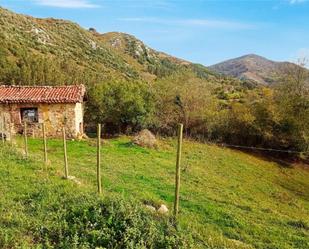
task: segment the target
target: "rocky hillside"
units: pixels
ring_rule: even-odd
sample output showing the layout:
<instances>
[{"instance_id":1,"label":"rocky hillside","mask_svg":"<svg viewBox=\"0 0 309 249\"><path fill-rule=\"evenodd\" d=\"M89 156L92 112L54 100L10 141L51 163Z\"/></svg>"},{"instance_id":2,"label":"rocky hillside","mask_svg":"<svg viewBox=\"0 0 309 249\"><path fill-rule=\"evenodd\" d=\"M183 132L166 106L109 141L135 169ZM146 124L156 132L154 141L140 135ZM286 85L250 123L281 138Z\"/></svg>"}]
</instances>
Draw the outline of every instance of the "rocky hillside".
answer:
<instances>
[{"instance_id":1,"label":"rocky hillside","mask_svg":"<svg viewBox=\"0 0 309 249\"><path fill-rule=\"evenodd\" d=\"M222 78L204 66L191 63L168 55L150 48L141 41L128 34L114 32L103 34L98 33L94 28L86 30L75 23L69 21L50 18L44 19L18 14L0 7L0 78L0 82L11 84L52 84L73 83L79 81L93 82L108 78L151 81L168 76L179 71L188 71L198 78L218 80Z\"/></svg>"},{"instance_id":2,"label":"rocky hillside","mask_svg":"<svg viewBox=\"0 0 309 249\"><path fill-rule=\"evenodd\" d=\"M139 40L133 36L128 34L117 32L112 32L101 34L94 32L94 35L109 48L118 54L123 58L131 65L139 71L141 72L142 76L149 80L159 77L163 77L168 75L179 69L184 68L192 68L197 67L191 63L155 50L149 47ZM204 69L207 74L208 70L204 67Z\"/></svg>"},{"instance_id":3,"label":"rocky hillside","mask_svg":"<svg viewBox=\"0 0 309 249\"><path fill-rule=\"evenodd\" d=\"M22 64L29 64L34 55L38 59L46 59L49 61L54 60L63 62L70 61L71 66L81 69L86 69L94 70L96 69L105 74L114 74L118 76L137 78L139 74L119 56L111 51L101 43L97 41L91 33L83 29L78 25L69 21L52 19L40 19L14 13L0 7L0 38L1 46L0 50L1 54L2 66L6 65L7 69L16 67L16 71L24 65Z\"/></svg>"},{"instance_id":4,"label":"rocky hillside","mask_svg":"<svg viewBox=\"0 0 309 249\"><path fill-rule=\"evenodd\" d=\"M272 61L260 56L254 54L251 54L233 59L228 60L214 65L209 68L219 73L226 75L232 76L241 79L251 80L264 85L269 85L273 83L279 75L281 70L283 70L286 65L291 64L287 62L278 62Z\"/></svg>"}]
</instances>

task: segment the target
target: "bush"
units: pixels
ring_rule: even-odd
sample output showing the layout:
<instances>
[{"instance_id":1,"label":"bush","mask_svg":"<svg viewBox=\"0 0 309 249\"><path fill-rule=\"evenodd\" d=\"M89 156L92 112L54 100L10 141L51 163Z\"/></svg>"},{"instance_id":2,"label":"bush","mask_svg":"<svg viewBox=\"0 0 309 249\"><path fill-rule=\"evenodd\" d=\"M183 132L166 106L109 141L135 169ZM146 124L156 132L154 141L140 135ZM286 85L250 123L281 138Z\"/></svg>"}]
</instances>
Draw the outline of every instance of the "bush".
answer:
<instances>
[{"instance_id":1,"label":"bush","mask_svg":"<svg viewBox=\"0 0 309 249\"><path fill-rule=\"evenodd\" d=\"M75 204L69 204L66 208L53 207L54 210L60 208L61 210L53 219L51 223L46 223L35 231L35 236L39 243L45 248L188 248L192 247L188 235L185 236L176 231L174 227L166 217L162 217L149 213L149 211L131 202L126 202L119 198L111 199L97 200L93 199L84 200L81 204L77 205L80 201L76 200Z\"/></svg>"},{"instance_id":2,"label":"bush","mask_svg":"<svg viewBox=\"0 0 309 249\"><path fill-rule=\"evenodd\" d=\"M154 103L152 91L149 89L149 85L143 82L135 81L137 82L132 82L113 80L97 85L90 89L88 91L89 100L87 104L85 119L88 123L100 122L105 124L105 128L108 133L114 133L121 132L125 133L131 130L136 131L149 125L151 121L154 108Z\"/></svg>"}]
</instances>

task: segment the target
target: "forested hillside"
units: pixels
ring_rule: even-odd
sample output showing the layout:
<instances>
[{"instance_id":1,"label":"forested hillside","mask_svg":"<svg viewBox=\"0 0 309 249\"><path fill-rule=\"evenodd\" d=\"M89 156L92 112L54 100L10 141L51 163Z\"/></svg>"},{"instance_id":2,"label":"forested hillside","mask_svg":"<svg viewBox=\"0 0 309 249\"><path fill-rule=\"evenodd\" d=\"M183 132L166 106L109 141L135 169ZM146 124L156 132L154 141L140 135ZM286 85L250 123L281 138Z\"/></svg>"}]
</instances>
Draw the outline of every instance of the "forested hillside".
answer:
<instances>
[{"instance_id":1,"label":"forested hillside","mask_svg":"<svg viewBox=\"0 0 309 249\"><path fill-rule=\"evenodd\" d=\"M309 142L309 109L308 70L291 64L277 77L271 88L258 85L252 80L241 80L228 76L220 75L203 66L170 56L150 48L141 41L128 34L114 32L103 34L97 33L94 27L86 31L77 24L64 20L35 18L14 13L0 7L0 84L46 85L75 84L86 84L88 99L86 107L85 120L89 130L94 122L104 123L105 132L114 133L130 133L145 127L165 135L175 134L175 125L180 122L184 123L185 135L209 141L303 151L300 156L306 156Z\"/></svg>"}]
</instances>

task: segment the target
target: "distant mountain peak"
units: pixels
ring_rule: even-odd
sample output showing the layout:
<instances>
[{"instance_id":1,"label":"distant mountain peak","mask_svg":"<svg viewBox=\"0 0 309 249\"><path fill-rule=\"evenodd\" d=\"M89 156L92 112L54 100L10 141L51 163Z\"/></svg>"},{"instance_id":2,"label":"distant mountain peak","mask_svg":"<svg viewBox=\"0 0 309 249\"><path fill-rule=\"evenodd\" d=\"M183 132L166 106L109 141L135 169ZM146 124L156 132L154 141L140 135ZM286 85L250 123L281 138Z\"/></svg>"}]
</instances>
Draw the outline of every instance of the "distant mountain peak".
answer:
<instances>
[{"instance_id":1,"label":"distant mountain peak","mask_svg":"<svg viewBox=\"0 0 309 249\"><path fill-rule=\"evenodd\" d=\"M248 54L236 58L227 60L217 64L210 66L209 68L219 73L226 75L232 76L241 79L251 80L264 85L269 85L273 83L279 74L280 68L288 62L276 62L256 54Z\"/></svg>"},{"instance_id":2,"label":"distant mountain peak","mask_svg":"<svg viewBox=\"0 0 309 249\"><path fill-rule=\"evenodd\" d=\"M265 57L252 53L251 54L247 54L240 57L240 58L243 57L256 58L260 58L267 59Z\"/></svg>"}]
</instances>

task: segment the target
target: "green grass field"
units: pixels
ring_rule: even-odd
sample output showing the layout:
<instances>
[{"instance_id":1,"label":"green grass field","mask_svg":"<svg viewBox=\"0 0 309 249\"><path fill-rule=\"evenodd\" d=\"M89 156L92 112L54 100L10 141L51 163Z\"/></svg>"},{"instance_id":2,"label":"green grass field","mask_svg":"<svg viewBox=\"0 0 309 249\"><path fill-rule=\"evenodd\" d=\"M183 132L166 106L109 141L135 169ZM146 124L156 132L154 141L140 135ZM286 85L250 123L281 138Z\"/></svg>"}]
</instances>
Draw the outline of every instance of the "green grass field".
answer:
<instances>
[{"instance_id":1,"label":"green grass field","mask_svg":"<svg viewBox=\"0 0 309 249\"><path fill-rule=\"evenodd\" d=\"M185 140L183 146L183 152L181 178L181 195L179 220L181 229L192 232L195 248L275 248L281 249L294 248L309 248L309 170L299 165L281 165L261 157L257 157L243 152ZM78 141L68 141L69 174L76 177L75 181L61 179L64 174L62 140L48 140L48 155L50 163L47 171L40 170L44 167L43 160L42 141L37 139L29 139L29 160L24 160L21 155L22 140L17 140L18 153L8 153L7 148L0 151L0 227L0 241L8 247L27 248L31 245L35 248L36 241L29 232L29 226L43 224L46 214L43 208L58 202L65 203L66 198L71 199L79 195L96 197L96 140ZM163 203L172 211L174 195L174 179L176 151L176 141L172 139L161 139L159 149L144 149L131 144L128 136L103 141L102 148L102 170L103 196L120 196L124 199L136 199L141 205L146 203L158 206ZM32 205L42 207L39 214L34 214L29 211ZM48 210L49 214L58 210Z\"/></svg>"}]
</instances>

